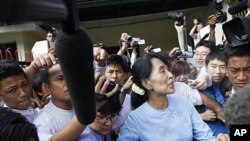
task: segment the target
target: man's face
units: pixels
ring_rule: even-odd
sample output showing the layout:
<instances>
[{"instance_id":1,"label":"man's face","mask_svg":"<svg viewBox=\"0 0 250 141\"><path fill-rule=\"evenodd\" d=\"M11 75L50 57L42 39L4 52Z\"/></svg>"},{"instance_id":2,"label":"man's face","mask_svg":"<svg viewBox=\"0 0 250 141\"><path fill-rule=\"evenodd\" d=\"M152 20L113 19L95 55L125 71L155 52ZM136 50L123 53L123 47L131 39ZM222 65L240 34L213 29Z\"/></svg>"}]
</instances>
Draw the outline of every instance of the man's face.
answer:
<instances>
[{"instance_id":1,"label":"man's face","mask_svg":"<svg viewBox=\"0 0 250 141\"><path fill-rule=\"evenodd\" d=\"M48 32L50 33L47 33L46 39L51 42L55 41L54 40L54 37L52 33Z\"/></svg>"},{"instance_id":2,"label":"man's face","mask_svg":"<svg viewBox=\"0 0 250 141\"><path fill-rule=\"evenodd\" d=\"M106 68L105 72L105 76L108 80L113 81L114 81L119 84L122 85L125 83L126 75L123 70L121 66L119 65L108 65Z\"/></svg>"},{"instance_id":3,"label":"man's face","mask_svg":"<svg viewBox=\"0 0 250 141\"><path fill-rule=\"evenodd\" d=\"M205 59L208 53L210 53L210 49L204 46L200 46L195 49L194 57L195 63L197 67L202 68L204 65L205 67Z\"/></svg>"},{"instance_id":4,"label":"man's face","mask_svg":"<svg viewBox=\"0 0 250 141\"><path fill-rule=\"evenodd\" d=\"M14 75L6 78L0 81L0 99L4 100L3 101L8 107L18 109L24 110L28 108L30 106L31 102L31 88L29 84L27 79L25 78L24 74L20 74L18 75Z\"/></svg>"},{"instance_id":5,"label":"man's face","mask_svg":"<svg viewBox=\"0 0 250 141\"><path fill-rule=\"evenodd\" d=\"M223 62L217 59L213 59L215 60L210 60L207 66L206 67L207 72L212 76L212 81L215 83L219 83L225 78L226 74L226 67L225 62Z\"/></svg>"},{"instance_id":6,"label":"man's face","mask_svg":"<svg viewBox=\"0 0 250 141\"><path fill-rule=\"evenodd\" d=\"M55 64L57 65L53 65L49 70L49 81L50 83L48 85L49 91L51 92L52 100L54 103L65 103L65 102L70 104L70 97L67 86L66 85L61 68L59 64Z\"/></svg>"},{"instance_id":7,"label":"man's face","mask_svg":"<svg viewBox=\"0 0 250 141\"><path fill-rule=\"evenodd\" d=\"M250 83L250 56L238 57L234 56L236 57L229 57L227 67L228 77L234 88L237 91L246 85Z\"/></svg>"}]
</instances>

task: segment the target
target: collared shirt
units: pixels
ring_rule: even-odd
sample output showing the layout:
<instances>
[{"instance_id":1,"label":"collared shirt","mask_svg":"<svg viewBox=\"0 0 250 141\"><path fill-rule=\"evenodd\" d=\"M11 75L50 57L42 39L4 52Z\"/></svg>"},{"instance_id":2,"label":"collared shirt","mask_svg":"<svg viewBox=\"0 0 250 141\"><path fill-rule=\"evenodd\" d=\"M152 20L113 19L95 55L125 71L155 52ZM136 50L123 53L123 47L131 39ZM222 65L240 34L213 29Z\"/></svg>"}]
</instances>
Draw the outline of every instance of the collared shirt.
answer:
<instances>
[{"instance_id":1,"label":"collared shirt","mask_svg":"<svg viewBox=\"0 0 250 141\"><path fill-rule=\"evenodd\" d=\"M163 141L171 139L171 141L192 141L194 137L197 140L215 141L217 139L213 135L207 124L203 122L203 121L190 101L184 97L172 97L168 96L168 107L162 110L156 109L150 106L148 102L146 102L142 105L136 109L131 112L128 117L119 134L119 137L117 141L130 141L134 140L139 141Z\"/></svg>"},{"instance_id":2,"label":"collared shirt","mask_svg":"<svg viewBox=\"0 0 250 141\"><path fill-rule=\"evenodd\" d=\"M11 109L12 109L12 111L19 113L23 116L31 123L33 123L34 119L37 117L38 113L38 111L31 107L26 108L28 109L23 110L11 108L9 107L8 107L4 102L3 107L7 107Z\"/></svg>"}]
</instances>

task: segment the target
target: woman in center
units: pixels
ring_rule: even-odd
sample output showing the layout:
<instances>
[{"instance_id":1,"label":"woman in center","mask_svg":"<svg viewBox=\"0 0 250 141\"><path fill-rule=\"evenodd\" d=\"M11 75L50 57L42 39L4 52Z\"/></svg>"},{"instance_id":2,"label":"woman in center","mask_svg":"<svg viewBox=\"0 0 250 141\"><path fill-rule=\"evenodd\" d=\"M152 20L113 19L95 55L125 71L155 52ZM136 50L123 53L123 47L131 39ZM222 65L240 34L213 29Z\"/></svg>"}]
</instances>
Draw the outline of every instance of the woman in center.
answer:
<instances>
[{"instance_id":1,"label":"woman in center","mask_svg":"<svg viewBox=\"0 0 250 141\"><path fill-rule=\"evenodd\" d=\"M165 141L169 140L174 141L192 141L193 139L210 141L211 140L216 140L208 126L203 121L192 104L187 98L179 96L171 96L171 94L175 92L175 88L173 75L169 72L168 65L168 58L160 54L154 53L148 53L142 58L138 59L135 63L132 68L133 80L134 83L132 87L132 104L135 110L131 111L120 132L119 135L118 141ZM225 136L224 135L220 135L224 140Z\"/></svg>"}]
</instances>

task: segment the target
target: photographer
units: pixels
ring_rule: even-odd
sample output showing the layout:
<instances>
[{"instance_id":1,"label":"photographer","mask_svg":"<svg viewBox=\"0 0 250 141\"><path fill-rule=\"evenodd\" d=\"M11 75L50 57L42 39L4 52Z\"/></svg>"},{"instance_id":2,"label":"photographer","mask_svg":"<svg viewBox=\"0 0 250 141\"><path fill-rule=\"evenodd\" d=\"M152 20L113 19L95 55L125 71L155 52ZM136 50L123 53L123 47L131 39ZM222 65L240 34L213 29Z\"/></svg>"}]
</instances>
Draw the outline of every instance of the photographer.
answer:
<instances>
[{"instance_id":1,"label":"photographer","mask_svg":"<svg viewBox=\"0 0 250 141\"><path fill-rule=\"evenodd\" d=\"M202 39L203 37L205 41L206 40L211 41L216 43L216 45L221 44L223 44L223 41L225 37L224 38L224 34L222 28L222 23L219 23L222 21L218 21L218 16L217 18L216 14L211 14L213 15L208 16L208 25L204 27L200 30L200 35Z\"/></svg>"},{"instance_id":2,"label":"photographer","mask_svg":"<svg viewBox=\"0 0 250 141\"><path fill-rule=\"evenodd\" d=\"M197 84L193 87L199 90L203 90L207 88L209 86L211 86L212 82L211 77L207 74L204 69L206 68L203 69L204 71L200 71L202 67L203 66L197 66L197 62L196 60L194 65L195 65L198 71L197 77L196 78L193 82L193 84ZM183 34L184 34L184 25L180 25L179 22L176 21L175 23L175 27L177 31L178 38L179 44L181 49L184 49L185 43L185 39L183 38L185 38ZM207 48L206 53L201 52L203 53L201 54L205 54L203 55L202 56L203 63L202 63L204 67L205 61L204 55L206 56L210 51L210 49L208 49ZM195 58L195 57L199 51L197 49L199 48L194 49L196 50L196 55L194 54L193 58ZM203 45L199 45L199 47L203 47ZM201 43L201 42L197 44L197 45ZM200 54L199 56L201 56ZM198 62L200 62L199 60Z\"/></svg>"},{"instance_id":3,"label":"photographer","mask_svg":"<svg viewBox=\"0 0 250 141\"><path fill-rule=\"evenodd\" d=\"M117 55L121 55L120 56L128 58L128 60L126 59L124 59L132 65L129 66L133 67L132 66L136 60L139 55L140 57L139 46L138 41L133 40L133 38L129 35L126 33L122 33L121 36L119 43L120 43L120 49L117 53ZM130 49L132 49L131 54L128 48L131 47ZM124 56L124 53L127 52L127 56Z\"/></svg>"},{"instance_id":4,"label":"photographer","mask_svg":"<svg viewBox=\"0 0 250 141\"><path fill-rule=\"evenodd\" d=\"M190 37L193 38L193 41L195 47L196 45L200 40L201 38L199 31L203 28L203 24L201 23L199 17L197 20L196 17L193 21L194 25L190 31L189 34Z\"/></svg>"}]
</instances>

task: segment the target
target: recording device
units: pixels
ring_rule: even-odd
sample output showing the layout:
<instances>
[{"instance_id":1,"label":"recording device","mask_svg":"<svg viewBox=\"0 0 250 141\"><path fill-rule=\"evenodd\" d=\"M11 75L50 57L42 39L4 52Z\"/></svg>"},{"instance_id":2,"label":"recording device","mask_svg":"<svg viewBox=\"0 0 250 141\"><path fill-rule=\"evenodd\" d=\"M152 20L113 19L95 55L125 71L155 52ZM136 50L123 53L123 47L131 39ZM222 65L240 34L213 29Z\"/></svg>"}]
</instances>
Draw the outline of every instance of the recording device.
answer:
<instances>
[{"instance_id":1,"label":"recording device","mask_svg":"<svg viewBox=\"0 0 250 141\"><path fill-rule=\"evenodd\" d=\"M67 18L61 22L61 29L57 37L57 41L55 45L58 58L71 98L74 109L78 120L83 124L89 124L94 121L96 115L95 102L94 80L93 59L93 45L91 40L87 33L84 29L80 27L78 14L76 2L75 0L63 0L67 8Z\"/></svg>"},{"instance_id":2,"label":"recording device","mask_svg":"<svg viewBox=\"0 0 250 141\"><path fill-rule=\"evenodd\" d=\"M183 25L185 21L185 16L184 12L169 12L167 16L167 19L174 20L172 21L176 21L181 25Z\"/></svg>"},{"instance_id":3,"label":"recording device","mask_svg":"<svg viewBox=\"0 0 250 141\"><path fill-rule=\"evenodd\" d=\"M107 48L109 48L102 43L96 43L98 44L94 44L93 47L96 47L101 48L107 51Z\"/></svg>"},{"instance_id":4,"label":"recording device","mask_svg":"<svg viewBox=\"0 0 250 141\"><path fill-rule=\"evenodd\" d=\"M188 81L188 85L193 88L196 86L197 86L197 83L193 81L195 80L193 80L189 79Z\"/></svg>"},{"instance_id":5,"label":"recording device","mask_svg":"<svg viewBox=\"0 0 250 141\"><path fill-rule=\"evenodd\" d=\"M145 44L145 40L140 38L141 37L132 37L128 35L127 38L128 36L130 37L126 39L127 41L126 40L127 44L127 48L129 49L132 49L132 47L139 47L139 45L141 45Z\"/></svg>"},{"instance_id":6,"label":"recording device","mask_svg":"<svg viewBox=\"0 0 250 141\"><path fill-rule=\"evenodd\" d=\"M250 46L250 16L246 17L239 16L241 17L237 17L225 23L224 23L222 27L228 42L228 45L231 47L237 47L247 45L249 44Z\"/></svg>"},{"instance_id":7,"label":"recording device","mask_svg":"<svg viewBox=\"0 0 250 141\"><path fill-rule=\"evenodd\" d=\"M26 0L22 1L18 0L0 0L0 21L6 22L27 21L60 21L63 29L59 32L55 46L58 59L69 91L74 109L78 120L83 124L89 124L93 122L95 118L96 112L95 108L94 85L93 55L93 47L92 42L87 33L84 29L80 27L78 14L76 2L75 0L64 0L60 1L50 0ZM89 87L82 87L87 86Z\"/></svg>"},{"instance_id":8,"label":"recording device","mask_svg":"<svg viewBox=\"0 0 250 141\"><path fill-rule=\"evenodd\" d=\"M153 45L150 45L146 47L148 51L148 52L152 52L156 53L161 52L161 48L154 48Z\"/></svg>"},{"instance_id":9,"label":"recording device","mask_svg":"<svg viewBox=\"0 0 250 141\"><path fill-rule=\"evenodd\" d=\"M126 37L126 42L131 42L132 40L132 36L128 35Z\"/></svg>"},{"instance_id":10,"label":"recording device","mask_svg":"<svg viewBox=\"0 0 250 141\"><path fill-rule=\"evenodd\" d=\"M236 4L232 6L228 9L228 12L232 15L237 14L237 13L247 9L249 6L250 8L250 0L245 0L240 2L239 2Z\"/></svg>"},{"instance_id":11,"label":"recording device","mask_svg":"<svg viewBox=\"0 0 250 141\"><path fill-rule=\"evenodd\" d=\"M217 23L221 23L226 21L227 20L227 16L226 12L223 12L222 9L222 1L224 0L214 0L214 5L217 12L215 15L217 22Z\"/></svg>"},{"instance_id":12,"label":"recording device","mask_svg":"<svg viewBox=\"0 0 250 141\"><path fill-rule=\"evenodd\" d=\"M178 58L192 58L193 57L193 53L192 52L184 51L177 51L174 53L174 57L175 56Z\"/></svg>"},{"instance_id":13,"label":"recording device","mask_svg":"<svg viewBox=\"0 0 250 141\"><path fill-rule=\"evenodd\" d=\"M180 33L178 33L178 37L179 43L181 50L182 51L176 51L174 55L178 58L184 58L182 59L186 60L186 58L191 58L193 57L193 53L188 51L187 37L186 24L185 17L187 16L183 13L185 12L169 12L167 18L171 20L177 21L178 22L177 26L183 26L182 32ZM181 42L182 40L183 42L183 43Z\"/></svg>"}]
</instances>

